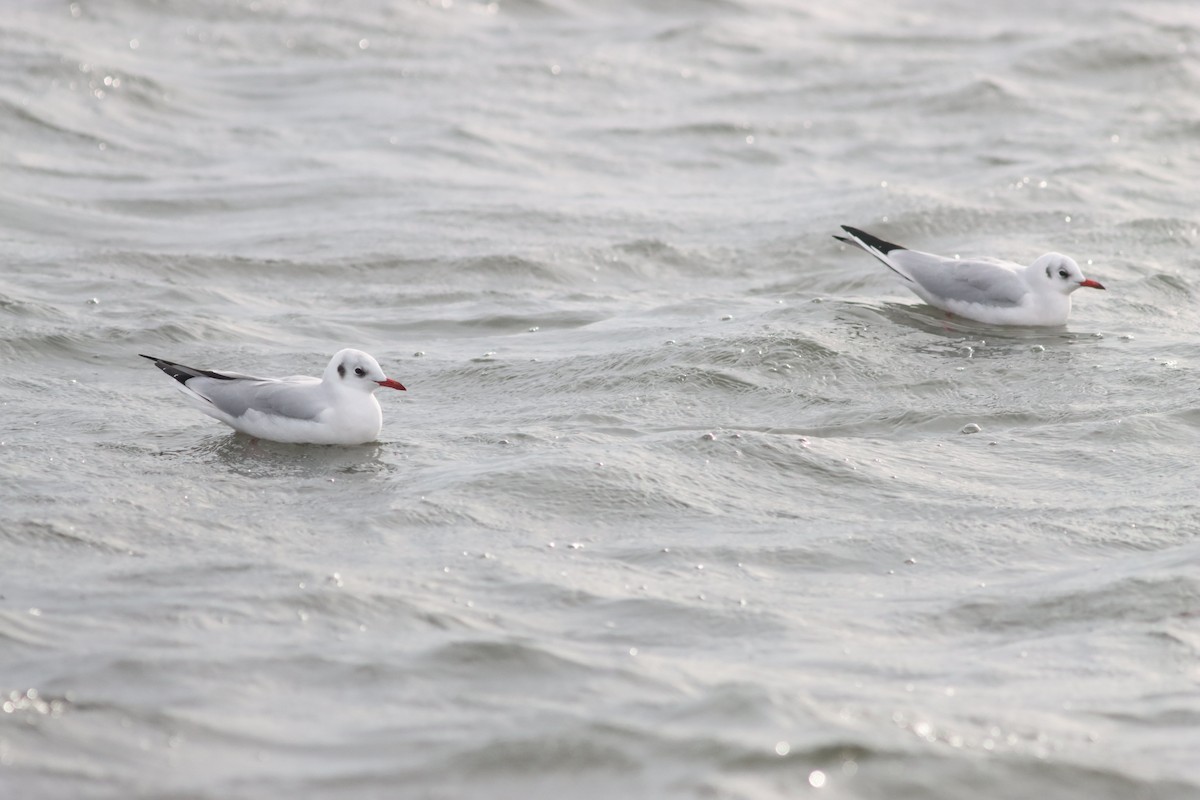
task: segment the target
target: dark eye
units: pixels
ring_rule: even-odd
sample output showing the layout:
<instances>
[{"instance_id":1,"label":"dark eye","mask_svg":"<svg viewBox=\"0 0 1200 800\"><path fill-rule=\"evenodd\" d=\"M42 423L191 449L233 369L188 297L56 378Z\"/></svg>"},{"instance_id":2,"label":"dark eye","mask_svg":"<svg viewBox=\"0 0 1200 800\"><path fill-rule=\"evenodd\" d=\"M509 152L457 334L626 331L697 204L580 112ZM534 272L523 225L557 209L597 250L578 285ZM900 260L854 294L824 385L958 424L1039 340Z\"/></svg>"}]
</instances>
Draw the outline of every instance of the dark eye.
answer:
<instances>
[{"instance_id":1,"label":"dark eye","mask_svg":"<svg viewBox=\"0 0 1200 800\"><path fill-rule=\"evenodd\" d=\"M1069 277L1068 271L1065 268L1062 268L1058 271L1059 277L1065 279Z\"/></svg>"},{"instance_id":2,"label":"dark eye","mask_svg":"<svg viewBox=\"0 0 1200 800\"><path fill-rule=\"evenodd\" d=\"M360 377L366 374L364 369L360 367L356 367L355 370L355 374Z\"/></svg>"}]
</instances>

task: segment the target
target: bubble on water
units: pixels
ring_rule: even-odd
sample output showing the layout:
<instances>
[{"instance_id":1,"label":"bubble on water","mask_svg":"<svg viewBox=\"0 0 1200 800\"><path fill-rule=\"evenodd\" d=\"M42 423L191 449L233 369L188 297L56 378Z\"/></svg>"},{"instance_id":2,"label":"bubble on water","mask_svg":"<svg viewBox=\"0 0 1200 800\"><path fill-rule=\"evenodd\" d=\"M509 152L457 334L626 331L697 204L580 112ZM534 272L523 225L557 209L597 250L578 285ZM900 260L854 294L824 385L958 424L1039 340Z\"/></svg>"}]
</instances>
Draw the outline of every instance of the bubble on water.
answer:
<instances>
[{"instance_id":1,"label":"bubble on water","mask_svg":"<svg viewBox=\"0 0 1200 800\"><path fill-rule=\"evenodd\" d=\"M1031 347L1031 351L1037 353L1045 351L1045 346L1038 344L1036 344Z\"/></svg>"},{"instance_id":2,"label":"bubble on water","mask_svg":"<svg viewBox=\"0 0 1200 800\"><path fill-rule=\"evenodd\" d=\"M713 441L717 437L712 433L706 433L701 436L701 440L709 441Z\"/></svg>"},{"instance_id":3,"label":"bubble on water","mask_svg":"<svg viewBox=\"0 0 1200 800\"><path fill-rule=\"evenodd\" d=\"M775 744L774 751L780 756L786 756L790 751L790 744L786 741L780 741Z\"/></svg>"},{"instance_id":4,"label":"bubble on water","mask_svg":"<svg viewBox=\"0 0 1200 800\"><path fill-rule=\"evenodd\" d=\"M809 774L808 779L809 784L814 788L820 788L824 787L827 781L827 776L822 770L814 770Z\"/></svg>"},{"instance_id":5,"label":"bubble on water","mask_svg":"<svg viewBox=\"0 0 1200 800\"><path fill-rule=\"evenodd\" d=\"M969 423L964 425L960 432L964 434L972 434L980 432L982 430L981 426L976 423Z\"/></svg>"}]
</instances>

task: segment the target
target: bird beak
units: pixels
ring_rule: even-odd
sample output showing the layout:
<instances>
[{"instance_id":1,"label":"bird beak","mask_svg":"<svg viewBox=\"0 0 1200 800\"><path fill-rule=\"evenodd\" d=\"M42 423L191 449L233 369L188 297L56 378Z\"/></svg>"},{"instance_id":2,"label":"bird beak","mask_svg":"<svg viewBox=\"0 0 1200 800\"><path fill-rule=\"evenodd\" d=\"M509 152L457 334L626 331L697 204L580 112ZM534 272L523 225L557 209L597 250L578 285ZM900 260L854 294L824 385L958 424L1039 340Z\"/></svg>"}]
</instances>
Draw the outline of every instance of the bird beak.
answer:
<instances>
[{"instance_id":1,"label":"bird beak","mask_svg":"<svg viewBox=\"0 0 1200 800\"><path fill-rule=\"evenodd\" d=\"M400 383L392 379L384 379L386 380L376 382L382 387L392 388L397 390L406 391L406 388Z\"/></svg>"},{"instance_id":2,"label":"bird beak","mask_svg":"<svg viewBox=\"0 0 1200 800\"><path fill-rule=\"evenodd\" d=\"M1080 282L1080 287L1087 287L1104 290L1106 288L1101 284L1095 280L1087 279Z\"/></svg>"}]
</instances>

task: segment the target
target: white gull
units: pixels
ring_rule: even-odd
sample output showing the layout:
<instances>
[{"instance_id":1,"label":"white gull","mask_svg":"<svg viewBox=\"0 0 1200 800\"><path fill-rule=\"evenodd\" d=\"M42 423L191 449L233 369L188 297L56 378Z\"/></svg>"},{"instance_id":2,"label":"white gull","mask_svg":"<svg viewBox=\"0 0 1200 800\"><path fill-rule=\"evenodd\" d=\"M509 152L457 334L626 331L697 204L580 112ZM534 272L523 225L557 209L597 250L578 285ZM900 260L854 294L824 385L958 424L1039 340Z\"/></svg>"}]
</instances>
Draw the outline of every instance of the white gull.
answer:
<instances>
[{"instance_id":1,"label":"white gull","mask_svg":"<svg viewBox=\"0 0 1200 800\"><path fill-rule=\"evenodd\" d=\"M929 305L966 318L992 325L1056 326L1066 324L1071 308L1071 294L1080 287L1105 289L1099 282L1085 278L1077 263L1069 257L1053 252L1044 254L1027 266L991 258L956 259L904 248L852 227L842 226L848 237L834 236L841 241L858 246L878 259L904 280L906 286Z\"/></svg>"},{"instance_id":2,"label":"white gull","mask_svg":"<svg viewBox=\"0 0 1200 800\"><path fill-rule=\"evenodd\" d=\"M334 355L320 378L297 376L281 378L259 378L233 372L198 369L142 354L179 383L177 387L199 410L237 430L257 438L286 443L353 445L374 441L382 428L382 411L373 393L382 386L405 391L404 385L387 377L373 356L359 350L343 349Z\"/></svg>"}]
</instances>

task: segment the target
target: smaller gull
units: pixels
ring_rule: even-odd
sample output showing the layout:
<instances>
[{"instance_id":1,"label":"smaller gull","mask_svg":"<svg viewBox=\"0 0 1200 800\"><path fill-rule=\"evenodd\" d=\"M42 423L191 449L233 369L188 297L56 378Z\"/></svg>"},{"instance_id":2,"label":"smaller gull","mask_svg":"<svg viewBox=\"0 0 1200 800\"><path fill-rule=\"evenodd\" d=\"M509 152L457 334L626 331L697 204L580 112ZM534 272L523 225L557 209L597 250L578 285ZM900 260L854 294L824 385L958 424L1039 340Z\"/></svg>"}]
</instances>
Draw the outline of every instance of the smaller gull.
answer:
<instances>
[{"instance_id":1,"label":"smaller gull","mask_svg":"<svg viewBox=\"0 0 1200 800\"><path fill-rule=\"evenodd\" d=\"M1046 253L1027 266L991 258L956 259L904 248L852 227L842 226L848 237L834 236L838 240L858 246L878 259L904 280L907 287L928 304L962 317L992 325L1058 326L1066 324L1071 308L1071 294L1080 287L1105 289L1099 282L1085 278L1075 260L1058 253Z\"/></svg>"},{"instance_id":2,"label":"smaller gull","mask_svg":"<svg viewBox=\"0 0 1200 800\"><path fill-rule=\"evenodd\" d=\"M382 411L374 393L381 386L405 391L404 385L387 377L373 356L359 350L343 349L333 356L321 378L298 376L279 378L259 378L232 372L203 370L142 354L178 383L177 387L199 410L239 431L260 439L286 443L353 445L374 441L382 428Z\"/></svg>"}]
</instances>

